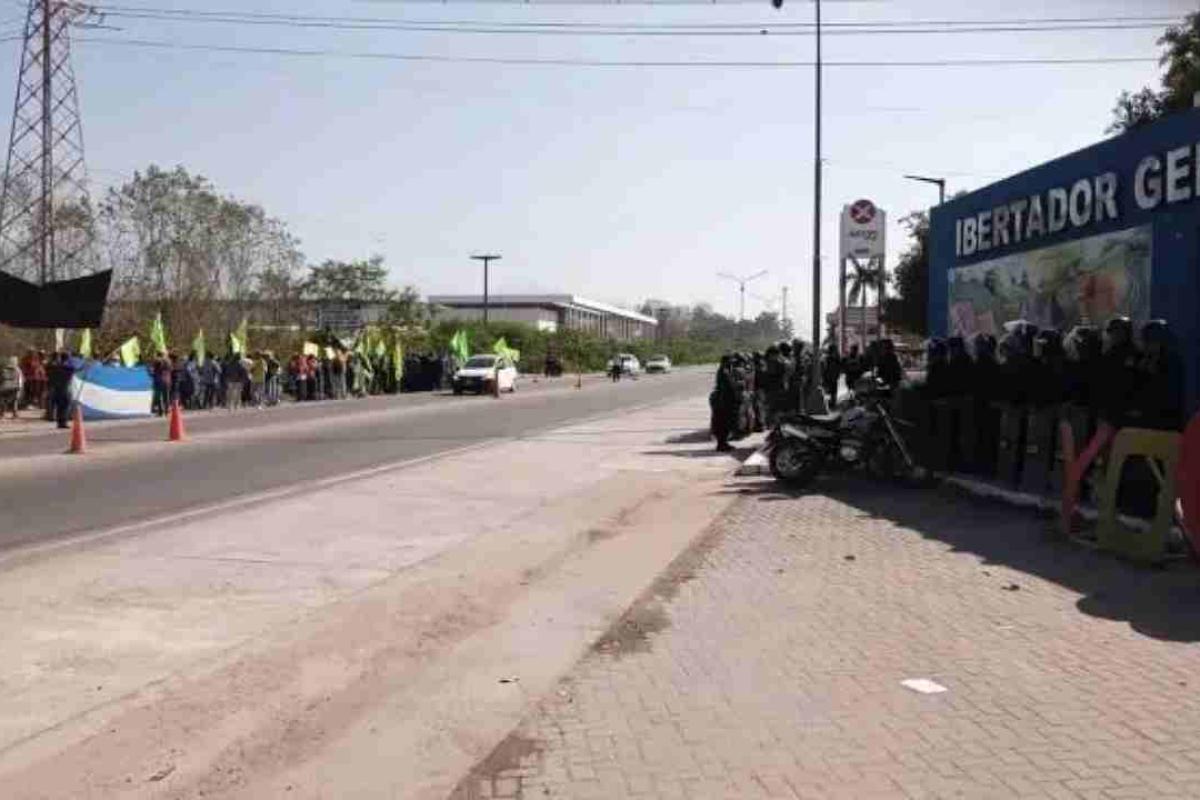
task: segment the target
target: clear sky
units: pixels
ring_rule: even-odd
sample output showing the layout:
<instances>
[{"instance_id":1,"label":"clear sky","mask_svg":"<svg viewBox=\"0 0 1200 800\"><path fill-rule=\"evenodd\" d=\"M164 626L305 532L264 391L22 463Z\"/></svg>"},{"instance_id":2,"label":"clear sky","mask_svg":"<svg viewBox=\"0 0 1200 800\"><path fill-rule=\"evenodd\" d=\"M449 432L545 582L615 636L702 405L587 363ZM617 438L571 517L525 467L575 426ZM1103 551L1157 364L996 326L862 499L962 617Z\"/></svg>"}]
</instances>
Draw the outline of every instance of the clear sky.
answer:
<instances>
[{"instance_id":1,"label":"clear sky","mask_svg":"<svg viewBox=\"0 0 1200 800\"><path fill-rule=\"evenodd\" d=\"M811 67L707 66L592 67L435 62L233 53L139 47L99 39L147 39L180 43L448 56L623 61L811 61L812 36L599 36L336 30L132 19L113 16L105 22L122 29L79 32L75 53L94 194L150 163L184 166L213 180L222 191L260 204L299 235L309 261L384 254L396 284L413 284L425 294L480 291L480 269L467 256L482 249L504 254L493 270L493 291L564 291L622 304L653 297L737 311L736 289L715 274L770 272L752 286L746 312L755 314L790 286L789 314L808 332L812 252L813 76ZM1158 81L1156 63L940 67L830 66L825 75L824 308L834 306L838 216L842 205L865 195L889 211L889 267L905 243L897 222L907 212L936 202L936 188L903 180L906 171L946 177L951 191L973 188L1101 139L1117 92ZM802 23L812 21L813 4L788 0L780 12L763 2L661 5L333 0L145 0L153 8L245 11L395 19L635 24ZM1158 28L1058 32L828 35L824 54L828 61L1158 56ZM1012 0L1003 4L937 0L827 1L826 22L1145 16L1184 16L1195 0ZM0 107L10 107L20 43L0 43ZM0 5L9 32L25 3L3 0Z\"/></svg>"}]
</instances>

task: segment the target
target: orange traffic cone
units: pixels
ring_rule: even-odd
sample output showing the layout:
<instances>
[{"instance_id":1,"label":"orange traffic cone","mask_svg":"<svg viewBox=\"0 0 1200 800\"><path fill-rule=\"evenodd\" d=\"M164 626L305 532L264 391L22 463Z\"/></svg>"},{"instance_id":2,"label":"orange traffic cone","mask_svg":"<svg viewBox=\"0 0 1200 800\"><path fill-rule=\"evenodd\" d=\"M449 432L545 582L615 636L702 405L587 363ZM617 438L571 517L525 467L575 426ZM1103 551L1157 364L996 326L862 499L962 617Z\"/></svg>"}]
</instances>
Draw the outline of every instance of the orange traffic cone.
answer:
<instances>
[{"instance_id":1,"label":"orange traffic cone","mask_svg":"<svg viewBox=\"0 0 1200 800\"><path fill-rule=\"evenodd\" d=\"M171 406L169 420L169 432L168 441L175 442L184 441L186 438L184 430L183 420L178 401L174 401Z\"/></svg>"},{"instance_id":2,"label":"orange traffic cone","mask_svg":"<svg viewBox=\"0 0 1200 800\"><path fill-rule=\"evenodd\" d=\"M71 436L70 441L69 454L84 454L86 451L86 439L81 408L77 403L74 408L73 414Z\"/></svg>"}]
</instances>

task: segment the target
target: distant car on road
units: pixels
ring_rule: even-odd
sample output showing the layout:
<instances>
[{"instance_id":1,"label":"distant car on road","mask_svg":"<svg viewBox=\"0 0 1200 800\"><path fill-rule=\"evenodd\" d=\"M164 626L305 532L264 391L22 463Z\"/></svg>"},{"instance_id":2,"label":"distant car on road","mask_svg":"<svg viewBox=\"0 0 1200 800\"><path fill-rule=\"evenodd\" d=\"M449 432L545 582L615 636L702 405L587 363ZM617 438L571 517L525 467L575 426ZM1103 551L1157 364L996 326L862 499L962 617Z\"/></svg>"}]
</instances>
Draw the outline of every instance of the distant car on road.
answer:
<instances>
[{"instance_id":1,"label":"distant car on road","mask_svg":"<svg viewBox=\"0 0 1200 800\"><path fill-rule=\"evenodd\" d=\"M664 355L656 355L647 360L644 370L647 374L654 373L669 373L672 369L672 365L668 356Z\"/></svg>"},{"instance_id":2,"label":"distant car on road","mask_svg":"<svg viewBox=\"0 0 1200 800\"><path fill-rule=\"evenodd\" d=\"M472 355L463 366L456 371L452 380L452 390L455 395L460 395L466 392L483 393L492 390L493 382L498 381L500 391L515 392L518 372L510 360L502 356L488 354Z\"/></svg>"}]
</instances>

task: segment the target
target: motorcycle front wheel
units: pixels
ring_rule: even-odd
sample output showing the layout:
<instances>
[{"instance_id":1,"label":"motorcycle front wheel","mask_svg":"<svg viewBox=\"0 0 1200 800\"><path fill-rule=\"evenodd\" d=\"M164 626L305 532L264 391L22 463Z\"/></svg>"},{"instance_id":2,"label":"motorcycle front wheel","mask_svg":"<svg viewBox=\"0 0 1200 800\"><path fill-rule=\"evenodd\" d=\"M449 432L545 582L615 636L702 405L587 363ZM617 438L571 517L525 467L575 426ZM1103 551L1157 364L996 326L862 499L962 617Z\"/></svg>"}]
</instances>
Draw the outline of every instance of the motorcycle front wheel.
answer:
<instances>
[{"instance_id":1,"label":"motorcycle front wheel","mask_svg":"<svg viewBox=\"0 0 1200 800\"><path fill-rule=\"evenodd\" d=\"M820 470L821 458L819 451L810 441L802 439L785 439L773 448L769 462L771 474L778 480L794 488L799 488L811 483Z\"/></svg>"}]
</instances>

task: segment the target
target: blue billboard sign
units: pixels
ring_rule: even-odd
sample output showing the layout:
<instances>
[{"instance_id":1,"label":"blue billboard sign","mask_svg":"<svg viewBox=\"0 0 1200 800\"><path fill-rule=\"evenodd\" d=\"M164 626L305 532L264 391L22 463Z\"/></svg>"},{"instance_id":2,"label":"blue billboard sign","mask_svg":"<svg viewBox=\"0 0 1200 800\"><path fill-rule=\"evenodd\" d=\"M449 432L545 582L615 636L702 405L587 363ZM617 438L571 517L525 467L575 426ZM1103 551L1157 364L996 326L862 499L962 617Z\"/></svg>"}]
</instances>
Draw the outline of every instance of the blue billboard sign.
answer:
<instances>
[{"instance_id":1,"label":"blue billboard sign","mask_svg":"<svg viewBox=\"0 0 1200 800\"><path fill-rule=\"evenodd\" d=\"M1101 325L1113 315L1128 315L1136 321L1159 317L1168 321L1178 337L1187 365L1189 406L1195 409L1200 391L1200 109L1193 109L1046 163L950 201L931 211L929 323L933 335L972 335L979 332L996 333L1005 322L1019 318L1064 330L1081 323Z\"/></svg>"}]
</instances>

